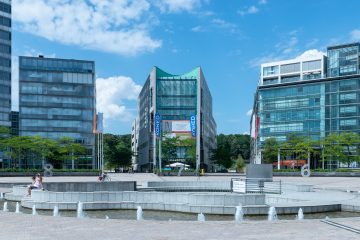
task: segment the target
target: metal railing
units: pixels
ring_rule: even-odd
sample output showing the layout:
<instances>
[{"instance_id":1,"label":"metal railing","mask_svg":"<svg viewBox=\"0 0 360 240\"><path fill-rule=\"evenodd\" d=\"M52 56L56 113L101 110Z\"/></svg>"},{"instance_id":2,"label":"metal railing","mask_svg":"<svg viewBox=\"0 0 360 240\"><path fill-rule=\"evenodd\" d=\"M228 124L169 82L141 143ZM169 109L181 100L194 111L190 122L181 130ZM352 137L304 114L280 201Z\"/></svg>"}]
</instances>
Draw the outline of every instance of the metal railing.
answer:
<instances>
[{"instance_id":1,"label":"metal railing","mask_svg":"<svg viewBox=\"0 0 360 240\"><path fill-rule=\"evenodd\" d=\"M275 181L271 179L257 178L232 178L231 181L231 186L232 192L245 193L260 193L277 194L281 194L282 186L281 180L277 180Z\"/></svg>"}]
</instances>

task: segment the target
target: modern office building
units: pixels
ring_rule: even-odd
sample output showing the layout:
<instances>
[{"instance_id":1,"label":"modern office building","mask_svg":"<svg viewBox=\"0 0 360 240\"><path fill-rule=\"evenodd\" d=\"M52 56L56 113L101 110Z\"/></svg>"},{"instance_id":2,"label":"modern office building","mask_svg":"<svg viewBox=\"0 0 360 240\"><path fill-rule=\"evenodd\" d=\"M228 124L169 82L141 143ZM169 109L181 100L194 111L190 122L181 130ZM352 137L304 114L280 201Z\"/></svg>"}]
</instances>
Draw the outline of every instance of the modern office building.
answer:
<instances>
[{"instance_id":1,"label":"modern office building","mask_svg":"<svg viewBox=\"0 0 360 240\"><path fill-rule=\"evenodd\" d=\"M134 171L136 171L138 170L137 159L138 143L139 135L139 119L137 118L133 121L132 125L131 138L131 150L133 154L132 157L132 166Z\"/></svg>"},{"instance_id":2,"label":"modern office building","mask_svg":"<svg viewBox=\"0 0 360 240\"><path fill-rule=\"evenodd\" d=\"M0 126L11 127L10 117L11 109L11 0L0 0Z\"/></svg>"},{"instance_id":3,"label":"modern office building","mask_svg":"<svg viewBox=\"0 0 360 240\"><path fill-rule=\"evenodd\" d=\"M160 140L177 137L181 139L193 139L196 145L196 155L193 160L197 163L193 167L210 170L214 167L210 160L210 150L216 148L216 124L212 114L212 97L200 67L196 68L187 74L177 75L170 74L154 66L143 87L138 99L138 138L136 154L136 162L138 171L150 171L154 168L159 168L160 157L161 153ZM186 162L188 156L186 147L177 147L176 152L176 157L171 159L165 159L161 157L161 161L174 162Z\"/></svg>"},{"instance_id":4,"label":"modern office building","mask_svg":"<svg viewBox=\"0 0 360 240\"><path fill-rule=\"evenodd\" d=\"M359 43L350 44L327 47L327 57L323 55L300 58L284 61L261 64L261 75L255 96L253 111L251 120L252 154L251 158L254 163L262 163L262 150L265 139L274 138L281 142L286 141L290 133L309 137L317 141L331 133L339 133L345 131L360 133L360 82L359 59ZM316 166L316 161L312 163L312 168Z\"/></svg>"},{"instance_id":5,"label":"modern office building","mask_svg":"<svg viewBox=\"0 0 360 240\"><path fill-rule=\"evenodd\" d=\"M19 136L19 112L17 111L11 111L10 120L11 118L11 128L10 132L12 136Z\"/></svg>"},{"instance_id":6,"label":"modern office building","mask_svg":"<svg viewBox=\"0 0 360 240\"><path fill-rule=\"evenodd\" d=\"M11 19L11 0L0 0L0 126L10 128L11 126L10 116L11 110L11 38L12 40L11 27L12 22ZM9 159L4 153L0 151L0 167L4 167Z\"/></svg>"},{"instance_id":7,"label":"modern office building","mask_svg":"<svg viewBox=\"0 0 360 240\"><path fill-rule=\"evenodd\" d=\"M95 118L96 114L95 73L95 63L92 61L87 61L68 59L46 58L40 56L38 57L19 57L19 114L20 136L39 136L56 140L65 137L69 137L82 144L88 149L87 156L77 160L75 168L96 168L95 151L95 139L94 134L96 122ZM67 168L71 168L71 162L64 162L60 167ZM41 162L38 162L36 167L41 167Z\"/></svg>"}]
</instances>

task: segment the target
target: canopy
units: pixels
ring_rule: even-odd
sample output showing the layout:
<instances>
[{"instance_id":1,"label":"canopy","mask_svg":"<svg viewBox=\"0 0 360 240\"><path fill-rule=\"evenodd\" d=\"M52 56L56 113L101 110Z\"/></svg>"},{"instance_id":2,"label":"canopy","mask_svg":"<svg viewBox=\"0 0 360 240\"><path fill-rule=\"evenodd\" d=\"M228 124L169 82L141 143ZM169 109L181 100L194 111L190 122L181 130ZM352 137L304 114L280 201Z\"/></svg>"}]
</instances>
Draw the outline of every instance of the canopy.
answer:
<instances>
[{"instance_id":1,"label":"canopy","mask_svg":"<svg viewBox=\"0 0 360 240\"><path fill-rule=\"evenodd\" d=\"M178 162L174 162L176 163L173 163L165 166L172 167L187 167L191 166L184 163Z\"/></svg>"}]
</instances>

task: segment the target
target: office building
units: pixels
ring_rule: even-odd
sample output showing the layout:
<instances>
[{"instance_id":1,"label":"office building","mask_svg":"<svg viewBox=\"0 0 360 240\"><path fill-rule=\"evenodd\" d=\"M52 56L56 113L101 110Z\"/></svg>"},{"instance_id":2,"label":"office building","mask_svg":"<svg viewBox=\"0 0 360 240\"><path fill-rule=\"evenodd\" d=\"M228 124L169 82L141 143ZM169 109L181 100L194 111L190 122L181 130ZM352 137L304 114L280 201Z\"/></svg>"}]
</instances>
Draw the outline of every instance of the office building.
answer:
<instances>
[{"instance_id":1,"label":"office building","mask_svg":"<svg viewBox=\"0 0 360 240\"><path fill-rule=\"evenodd\" d=\"M11 127L10 117L11 109L11 0L0 0L0 126Z\"/></svg>"},{"instance_id":2,"label":"office building","mask_svg":"<svg viewBox=\"0 0 360 240\"><path fill-rule=\"evenodd\" d=\"M137 136L136 163L138 171L150 171L156 168L160 168L160 162L170 164L174 162L179 162L188 163L193 167L199 169L211 170L214 166L210 160L210 150L216 148L216 124L212 114L212 97L200 67L196 68L188 73L180 75L174 75L166 72L157 67L154 67L148 77L139 95L138 102L138 123L134 123L134 127L138 124L138 129L132 132ZM161 142L167 139L177 137L181 139L192 139L196 150L193 156L189 156L188 149L190 146L178 146L176 150L176 156L166 158L162 151Z\"/></svg>"},{"instance_id":3,"label":"office building","mask_svg":"<svg viewBox=\"0 0 360 240\"><path fill-rule=\"evenodd\" d=\"M360 83L359 60L359 43L347 44L327 47L327 56L322 55L306 57L283 61L262 64L260 81L256 91L251 122L252 150L252 161L256 163L262 163L262 152L265 140L269 138L275 138L280 142L285 142L290 134L306 136L314 140L319 140L331 133L339 133L346 131L360 133ZM310 167L314 168L319 167L315 160Z\"/></svg>"},{"instance_id":4,"label":"office building","mask_svg":"<svg viewBox=\"0 0 360 240\"><path fill-rule=\"evenodd\" d=\"M87 149L87 156L77 160L75 168L96 168L95 151L95 138L94 134L96 121L95 120L96 112L95 105L95 63L92 61L87 61L68 59L46 58L40 56L38 57L19 57L19 112L20 136L39 136L57 140L63 137L73 138L75 142L83 144ZM72 162L65 162L56 167L68 168L72 168ZM38 162L36 167L41 167L41 162Z\"/></svg>"}]
</instances>

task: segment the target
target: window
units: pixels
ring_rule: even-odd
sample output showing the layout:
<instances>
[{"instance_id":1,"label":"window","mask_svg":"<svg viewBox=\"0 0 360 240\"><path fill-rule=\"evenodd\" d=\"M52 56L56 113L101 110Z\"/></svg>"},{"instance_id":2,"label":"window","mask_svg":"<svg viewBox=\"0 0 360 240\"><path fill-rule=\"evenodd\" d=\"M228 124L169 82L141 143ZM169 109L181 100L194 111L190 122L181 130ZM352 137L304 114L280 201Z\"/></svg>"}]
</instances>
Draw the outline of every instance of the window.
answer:
<instances>
[{"instance_id":1,"label":"window","mask_svg":"<svg viewBox=\"0 0 360 240\"><path fill-rule=\"evenodd\" d=\"M321 60L316 60L314 61L303 62L302 65L302 70L305 71L309 71L314 70L321 69Z\"/></svg>"},{"instance_id":2,"label":"window","mask_svg":"<svg viewBox=\"0 0 360 240\"><path fill-rule=\"evenodd\" d=\"M340 94L340 100L356 100L356 93L348 93L346 94Z\"/></svg>"},{"instance_id":3,"label":"window","mask_svg":"<svg viewBox=\"0 0 360 240\"><path fill-rule=\"evenodd\" d=\"M356 119L347 119L343 120L340 120L340 126L352 126L356 125L356 121L357 123Z\"/></svg>"},{"instance_id":4,"label":"window","mask_svg":"<svg viewBox=\"0 0 360 240\"><path fill-rule=\"evenodd\" d=\"M292 63L294 64L289 64L283 65L280 67L281 71L281 74L287 73L300 72L300 63Z\"/></svg>"},{"instance_id":5,"label":"window","mask_svg":"<svg viewBox=\"0 0 360 240\"><path fill-rule=\"evenodd\" d=\"M279 73L279 69L278 66L272 66L268 67L264 67L263 70L263 76L277 75Z\"/></svg>"},{"instance_id":6,"label":"window","mask_svg":"<svg viewBox=\"0 0 360 240\"><path fill-rule=\"evenodd\" d=\"M294 75L296 76L291 76L281 77L281 83L285 83L299 81L300 79L300 75Z\"/></svg>"}]
</instances>

